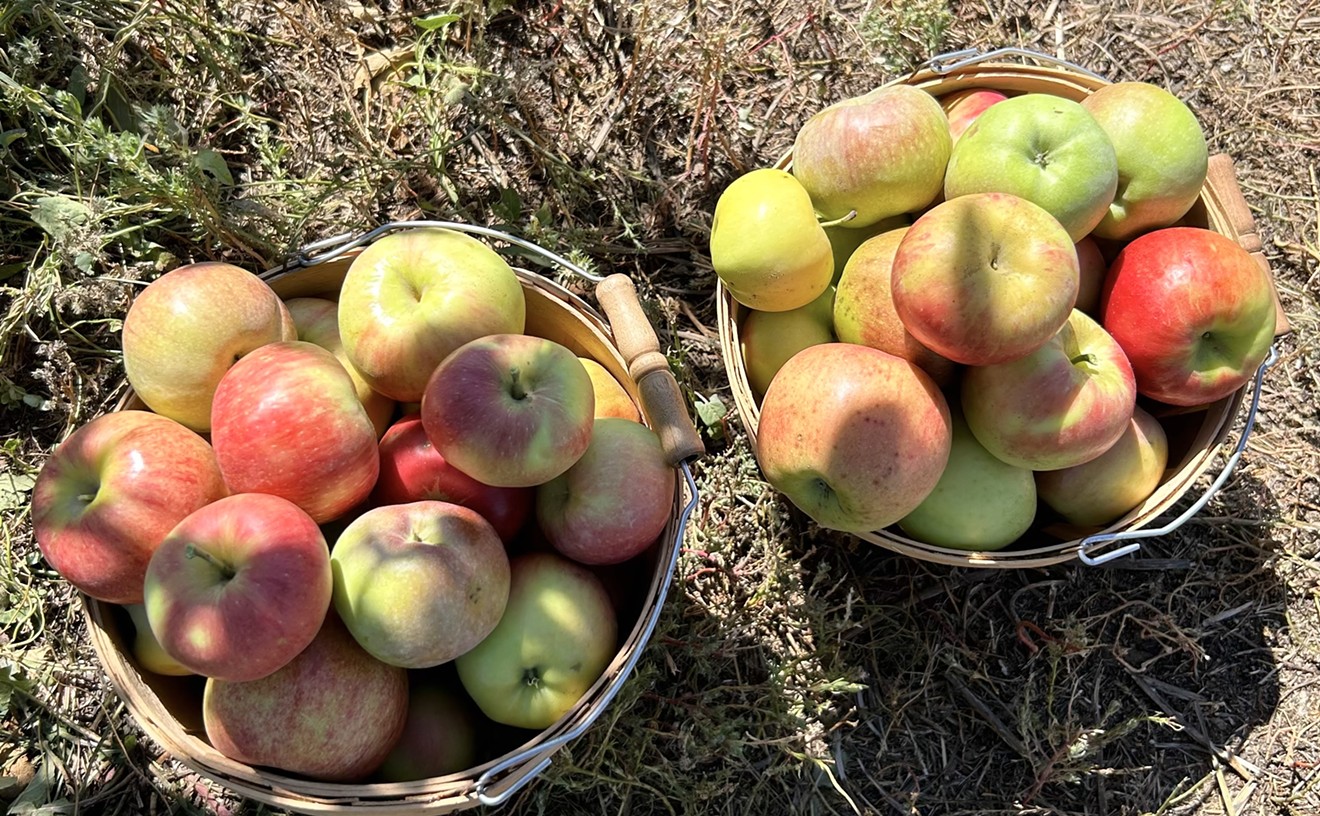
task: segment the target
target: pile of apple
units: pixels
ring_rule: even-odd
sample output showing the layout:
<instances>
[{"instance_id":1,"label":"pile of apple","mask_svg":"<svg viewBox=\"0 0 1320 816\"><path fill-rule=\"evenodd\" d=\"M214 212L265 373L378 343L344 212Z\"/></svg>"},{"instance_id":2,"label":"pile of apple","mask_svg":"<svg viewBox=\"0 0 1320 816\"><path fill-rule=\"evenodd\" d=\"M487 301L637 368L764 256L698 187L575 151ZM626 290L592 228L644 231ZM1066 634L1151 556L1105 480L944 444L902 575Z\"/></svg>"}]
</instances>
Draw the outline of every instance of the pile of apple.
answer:
<instances>
[{"instance_id":1,"label":"pile of apple","mask_svg":"<svg viewBox=\"0 0 1320 816\"><path fill-rule=\"evenodd\" d=\"M912 85L894 84L818 111L797 133L788 170L760 168L735 179L717 201L710 239L711 262L725 289L746 308L739 329L747 381L761 402L756 452L766 480L823 527L861 533L896 526L910 538L941 547L994 551L1016 542L1036 523L1070 524L1074 530L1111 524L1149 497L1164 478L1169 456L1166 428L1158 418L1207 406L1242 388L1267 356L1275 328L1275 299L1269 272L1232 239L1184 222L1207 180L1207 142L1193 112L1170 92L1148 83L1127 82L1104 86L1080 102L1043 92L1008 94L989 88L968 88L939 97Z\"/></svg>"},{"instance_id":2,"label":"pile of apple","mask_svg":"<svg viewBox=\"0 0 1320 816\"><path fill-rule=\"evenodd\" d=\"M104 414L76 430L48 457L33 492L32 518L37 543L50 565L78 589L99 601L126 606L136 626L135 657L151 673L206 677L200 706L209 743L232 759L332 781L420 779L474 768L478 738L492 721L517 729L545 729L571 709L614 659L641 568L671 517L677 477L626 391L597 361L579 357L558 341L525 334L527 302L515 272L493 249L464 233L421 227L384 236L351 261L337 298L281 298L263 280L233 265L203 262L169 271L141 291L123 321L126 378L147 409Z\"/></svg>"}]
</instances>

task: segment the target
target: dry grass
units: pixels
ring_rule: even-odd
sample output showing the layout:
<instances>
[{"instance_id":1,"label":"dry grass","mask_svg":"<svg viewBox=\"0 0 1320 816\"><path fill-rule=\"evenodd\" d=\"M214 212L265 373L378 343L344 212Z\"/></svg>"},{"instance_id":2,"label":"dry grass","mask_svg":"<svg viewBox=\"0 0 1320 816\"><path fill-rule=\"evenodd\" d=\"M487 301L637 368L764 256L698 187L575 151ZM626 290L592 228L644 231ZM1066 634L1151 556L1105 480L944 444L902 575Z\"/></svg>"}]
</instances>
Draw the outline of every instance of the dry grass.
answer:
<instances>
[{"instance_id":1,"label":"dry grass","mask_svg":"<svg viewBox=\"0 0 1320 816\"><path fill-rule=\"evenodd\" d=\"M703 500L690 529L673 594L635 677L603 720L506 809L521 813L1308 814L1320 812L1320 559L1316 397L1320 194L1317 178L1320 12L1304 1L1195 3L853 2L454 3L425 10L415 3L30 0L0 6L0 542L0 793L17 813L271 812L234 798L175 764L137 730L96 665L72 594L41 561L32 541L22 490L60 436L110 405L120 380L117 325L136 286L179 261L218 257L259 269L306 241L400 217L440 217L499 224L636 280L690 396L731 402L718 353L706 231L716 195L736 174L774 161L812 110L890 79L936 51L1015 44L1061 55L1112 78L1160 82L1195 107L1214 150L1233 154L1294 329L1266 386L1259 425L1237 474L1201 514L1177 533L1147 543L1141 556L1100 570L1073 566L995 574L923 564L811 528L760 481L736 416L706 429L711 454L696 466Z\"/></svg>"}]
</instances>

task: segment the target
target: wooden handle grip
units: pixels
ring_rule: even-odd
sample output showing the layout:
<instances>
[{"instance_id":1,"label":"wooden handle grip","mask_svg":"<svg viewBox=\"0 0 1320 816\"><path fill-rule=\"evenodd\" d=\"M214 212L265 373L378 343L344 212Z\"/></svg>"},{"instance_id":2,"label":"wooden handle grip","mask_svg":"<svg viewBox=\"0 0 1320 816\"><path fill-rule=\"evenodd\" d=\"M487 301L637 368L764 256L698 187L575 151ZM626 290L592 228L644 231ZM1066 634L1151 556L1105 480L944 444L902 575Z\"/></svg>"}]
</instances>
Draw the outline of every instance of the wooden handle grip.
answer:
<instances>
[{"instance_id":1,"label":"wooden handle grip","mask_svg":"<svg viewBox=\"0 0 1320 816\"><path fill-rule=\"evenodd\" d=\"M674 467L684 460L705 454L704 444L694 426L677 382L660 347L656 334L643 312L632 281L624 274L614 274L597 284L596 297L610 323L616 344L638 388L643 411L649 424L659 436L668 462Z\"/></svg>"},{"instance_id":2,"label":"wooden handle grip","mask_svg":"<svg viewBox=\"0 0 1320 816\"><path fill-rule=\"evenodd\" d=\"M1230 155L1217 154L1209 158L1206 189L1227 218L1232 237L1257 260L1273 282L1273 276L1263 250L1263 244L1255 226L1254 218L1237 181L1234 163ZM1289 333L1291 328L1278 296L1277 287L1274 293L1276 309L1276 337Z\"/></svg>"}]
</instances>

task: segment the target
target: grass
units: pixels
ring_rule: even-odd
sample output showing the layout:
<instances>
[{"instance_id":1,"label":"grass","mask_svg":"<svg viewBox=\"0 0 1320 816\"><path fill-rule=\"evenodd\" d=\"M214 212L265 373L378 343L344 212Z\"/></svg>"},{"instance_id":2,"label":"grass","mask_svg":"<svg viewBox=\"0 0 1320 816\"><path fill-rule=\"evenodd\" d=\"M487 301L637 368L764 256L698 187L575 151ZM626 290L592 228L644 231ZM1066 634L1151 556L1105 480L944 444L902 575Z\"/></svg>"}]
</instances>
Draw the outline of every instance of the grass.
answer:
<instances>
[{"instance_id":1,"label":"grass","mask_svg":"<svg viewBox=\"0 0 1320 816\"><path fill-rule=\"evenodd\" d=\"M260 270L306 242L396 218L452 218L503 226L602 271L624 271L636 281L687 395L702 405L709 455L694 466L703 499L689 529L670 600L635 676L598 724L505 809L513 813L1308 814L1320 807L1319 710L1309 689L1320 661L1320 575L1316 335L1320 229L1315 154L1317 28L1307 4L930 2L448 4L423 13L398 4L91 0L23 0L0 7L0 785L9 813L277 813L195 776L140 733L94 660L75 596L43 563L32 540L25 499L44 457L70 429L109 408L121 390L118 325L135 290L182 261L221 259ZM738 173L774 162L811 111L886 81L937 51L1017 45L1060 55L1115 79L1144 79L1166 85L1196 109L1213 149L1233 155L1294 331L1269 377L1257 430L1229 486L1180 531L1146 543L1141 556L1100 569L1067 566L999 573L950 568L906 559L808 525L761 481L733 404L719 356L707 234L715 197Z\"/></svg>"}]
</instances>

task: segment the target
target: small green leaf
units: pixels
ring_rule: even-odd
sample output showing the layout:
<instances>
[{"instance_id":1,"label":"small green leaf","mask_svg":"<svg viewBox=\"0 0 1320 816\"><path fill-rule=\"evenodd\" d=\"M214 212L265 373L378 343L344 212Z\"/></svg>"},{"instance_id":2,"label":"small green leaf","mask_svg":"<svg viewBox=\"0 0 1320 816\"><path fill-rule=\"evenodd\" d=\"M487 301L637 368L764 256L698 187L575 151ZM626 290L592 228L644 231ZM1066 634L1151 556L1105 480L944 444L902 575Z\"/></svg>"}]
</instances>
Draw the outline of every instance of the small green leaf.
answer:
<instances>
[{"instance_id":1,"label":"small green leaf","mask_svg":"<svg viewBox=\"0 0 1320 816\"><path fill-rule=\"evenodd\" d=\"M83 250L77 254L73 260L74 266L85 274L90 274L94 263L94 258L92 254Z\"/></svg>"},{"instance_id":2,"label":"small green leaf","mask_svg":"<svg viewBox=\"0 0 1320 816\"><path fill-rule=\"evenodd\" d=\"M27 131L23 129L13 129L0 132L0 148L7 148L17 140L23 138L27 135Z\"/></svg>"},{"instance_id":3,"label":"small green leaf","mask_svg":"<svg viewBox=\"0 0 1320 816\"><path fill-rule=\"evenodd\" d=\"M225 186L233 186L234 182L232 175L222 156L214 150L207 148L199 150L194 156L193 160L196 166Z\"/></svg>"},{"instance_id":4,"label":"small green leaf","mask_svg":"<svg viewBox=\"0 0 1320 816\"><path fill-rule=\"evenodd\" d=\"M438 14L416 19L414 21L416 25L424 30L431 31L443 28L462 19L461 15L449 13L450 14Z\"/></svg>"},{"instance_id":5,"label":"small green leaf","mask_svg":"<svg viewBox=\"0 0 1320 816\"><path fill-rule=\"evenodd\" d=\"M717 395L707 399L699 399L696 405L696 411L701 422L708 428L716 426L727 416L728 409Z\"/></svg>"},{"instance_id":6,"label":"small green leaf","mask_svg":"<svg viewBox=\"0 0 1320 816\"><path fill-rule=\"evenodd\" d=\"M522 213L522 201L517 191L512 188L501 188L500 193L500 201L492 206L494 213L506 222L511 223L518 221Z\"/></svg>"},{"instance_id":7,"label":"small green leaf","mask_svg":"<svg viewBox=\"0 0 1320 816\"><path fill-rule=\"evenodd\" d=\"M69 236L74 229L86 225L92 216L90 209L80 201L63 196L47 196L39 198L31 214L31 220L57 240L61 240Z\"/></svg>"}]
</instances>

